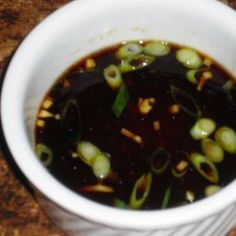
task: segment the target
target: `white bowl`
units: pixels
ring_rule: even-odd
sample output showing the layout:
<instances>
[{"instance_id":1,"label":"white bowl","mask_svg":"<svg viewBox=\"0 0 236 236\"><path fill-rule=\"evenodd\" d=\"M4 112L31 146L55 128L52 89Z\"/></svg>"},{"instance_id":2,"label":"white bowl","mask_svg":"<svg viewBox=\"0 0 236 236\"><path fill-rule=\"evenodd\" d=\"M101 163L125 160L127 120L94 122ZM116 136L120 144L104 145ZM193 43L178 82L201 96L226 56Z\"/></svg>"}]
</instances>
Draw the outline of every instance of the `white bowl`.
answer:
<instances>
[{"instance_id":1,"label":"white bowl","mask_svg":"<svg viewBox=\"0 0 236 236\"><path fill-rule=\"evenodd\" d=\"M102 205L79 196L56 180L40 163L34 154L34 123L39 104L46 92L58 76L67 68L76 61L90 53L102 48L125 40L140 39L162 39L196 48L218 61L232 74L236 76L236 15L234 11L214 0L199 0L195 1L177 0L81 0L72 2L53 14L36 27L21 45L15 54L6 73L2 92L1 109L3 131L8 145L17 164L35 188L39 200L45 207L46 212L70 235L156 235L160 236L171 235L207 235L222 236L232 225L236 224L236 182L234 181L217 194L190 205L166 210L140 211L122 210Z\"/></svg>"}]
</instances>

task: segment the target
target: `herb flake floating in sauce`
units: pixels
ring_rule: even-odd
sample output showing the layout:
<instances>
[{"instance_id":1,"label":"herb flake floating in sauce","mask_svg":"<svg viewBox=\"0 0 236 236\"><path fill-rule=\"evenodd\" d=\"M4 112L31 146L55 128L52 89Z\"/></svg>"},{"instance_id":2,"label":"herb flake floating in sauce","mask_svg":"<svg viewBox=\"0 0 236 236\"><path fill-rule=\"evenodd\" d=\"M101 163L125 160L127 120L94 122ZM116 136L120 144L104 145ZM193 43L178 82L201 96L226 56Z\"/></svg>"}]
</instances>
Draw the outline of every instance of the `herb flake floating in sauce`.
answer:
<instances>
[{"instance_id":1,"label":"herb flake floating in sauce","mask_svg":"<svg viewBox=\"0 0 236 236\"><path fill-rule=\"evenodd\" d=\"M232 77L227 73L211 59L193 49L174 45L164 41L134 41L123 43L88 56L71 67L58 79L46 95L40 107L36 121L35 135L36 143L35 149L40 161L46 166L52 175L72 190L88 198L101 203L124 209L147 210L168 208L192 203L198 200L216 193L235 178L236 160L236 88Z\"/></svg>"}]
</instances>

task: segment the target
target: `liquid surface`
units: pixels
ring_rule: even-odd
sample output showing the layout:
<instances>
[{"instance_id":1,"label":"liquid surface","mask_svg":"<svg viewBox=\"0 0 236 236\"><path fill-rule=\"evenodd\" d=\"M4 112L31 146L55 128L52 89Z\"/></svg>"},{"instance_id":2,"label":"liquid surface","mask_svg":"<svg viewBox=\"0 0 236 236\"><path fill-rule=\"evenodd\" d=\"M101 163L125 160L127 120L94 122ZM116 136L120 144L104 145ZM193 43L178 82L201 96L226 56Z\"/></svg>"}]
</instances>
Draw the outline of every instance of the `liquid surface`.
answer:
<instances>
[{"instance_id":1,"label":"liquid surface","mask_svg":"<svg viewBox=\"0 0 236 236\"><path fill-rule=\"evenodd\" d=\"M186 74L190 69L181 64L176 58L176 52L180 48L171 44L171 50L167 55L156 57L154 61L143 68L121 74L129 93L129 98L128 102L119 118L115 117L112 107L118 91L110 88L104 77L104 69L112 64L118 65L121 61L117 58L116 53L120 45L104 50L88 57L93 59L96 65L86 69L87 58L81 61L72 67L55 83L46 96L39 111L35 132L36 144L45 144L52 152L52 160L48 166L50 173L69 188L86 197L104 204L113 205L118 199L126 207L130 207L130 197L136 182L141 176L150 173L152 177L151 187L147 197L139 209L157 209L165 207L173 207L193 202L205 197L205 188L210 185L224 186L235 178L236 155L225 152L223 161L214 164L218 170L219 180L214 183L203 177L190 161L191 153L202 153L201 140L196 140L191 136L190 131L198 119L203 117L213 120L216 125L216 129L222 126L226 126L236 130L236 108L235 101L236 95L234 85L227 89L222 86L231 78L221 68L214 63L207 65L203 64L196 74L197 84L189 82L186 78ZM111 170L107 178L99 179L93 174L92 168L77 156L77 146L80 140L90 142L98 147L108 157L111 164ZM151 167L153 163L153 154L159 148L165 150L170 155L170 162L165 170L158 174L154 173ZM187 162L187 171L180 177L174 177L172 167L182 159ZM140 99L149 99L155 101L147 115L140 112ZM211 71L213 77L206 81L200 92L197 88L203 70ZM87 191L85 186L93 186L98 184L112 188L112 192ZM127 130L143 139L140 143L122 134L121 129ZM51 116L47 117L39 116L42 109L50 112ZM166 158L164 153L163 161L161 155L154 165L162 165ZM44 101L48 99L53 102L46 110ZM144 186L141 186L137 193L137 198L141 197ZM187 107L194 115L188 114L181 106ZM201 113L199 118L195 104L196 103ZM173 88L178 94L177 99L173 94ZM214 141L214 132L208 136ZM206 56L201 55L203 62ZM191 96L194 100L190 99L186 94ZM166 200L167 204L162 203Z\"/></svg>"}]
</instances>

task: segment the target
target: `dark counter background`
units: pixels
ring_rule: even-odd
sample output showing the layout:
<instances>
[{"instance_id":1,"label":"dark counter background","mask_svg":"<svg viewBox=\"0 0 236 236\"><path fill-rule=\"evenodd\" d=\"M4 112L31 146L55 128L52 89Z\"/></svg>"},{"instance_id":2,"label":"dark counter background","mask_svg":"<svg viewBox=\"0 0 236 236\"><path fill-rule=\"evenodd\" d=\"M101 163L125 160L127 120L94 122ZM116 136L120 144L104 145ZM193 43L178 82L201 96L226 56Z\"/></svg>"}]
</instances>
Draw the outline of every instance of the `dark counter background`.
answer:
<instances>
[{"instance_id":1,"label":"dark counter background","mask_svg":"<svg viewBox=\"0 0 236 236\"><path fill-rule=\"evenodd\" d=\"M27 181L16 166L13 160L7 151L1 136L0 149L0 236L65 236L48 218L36 201L35 201L33 193L27 182ZM0 83L2 83L5 71L12 55L20 43L29 32L36 25L52 12L71 0L0 0ZM230 1L221 0L225 3L236 9L236 0L228 0ZM232 231L229 236L236 236Z\"/></svg>"}]
</instances>

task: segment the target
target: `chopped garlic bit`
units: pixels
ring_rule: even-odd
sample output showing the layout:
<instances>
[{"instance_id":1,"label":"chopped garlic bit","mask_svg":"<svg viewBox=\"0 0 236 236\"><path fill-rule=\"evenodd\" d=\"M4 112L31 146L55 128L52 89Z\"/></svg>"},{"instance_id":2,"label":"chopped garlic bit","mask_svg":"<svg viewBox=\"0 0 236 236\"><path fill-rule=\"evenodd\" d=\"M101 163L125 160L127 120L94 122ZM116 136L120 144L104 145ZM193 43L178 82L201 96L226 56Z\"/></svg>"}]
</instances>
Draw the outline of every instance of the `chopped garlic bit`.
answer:
<instances>
[{"instance_id":1,"label":"chopped garlic bit","mask_svg":"<svg viewBox=\"0 0 236 236\"><path fill-rule=\"evenodd\" d=\"M182 171L185 170L188 165L188 162L183 160L181 161L177 164L176 168L178 171Z\"/></svg>"},{"instance_id":2,"label":"chopped garlic bit","mask_svg":"<svg viewBox=\"0 0 236 236\"><path fill-rule=\"evenodd\" d=\"M152 98L148 98L149 103L153 105L156 103L156 99L151 97Z\"/></svg>"},{"instance_id":3,"label":"chopped garlic bit","mask_svg":"<svg viewBox=\"0 0 236 236\"><path fill-rule=\"evenodd\" d=\"M159 131L160 129L160 121L155 121L154 120L153 125L155 131Z\"/></svg>"},{"instance_id":4,"label":"chopped garlic bit","mask_svg":"<svg viewBox=\"0 0 236 236\"><path fill-rule=\"evenodd\" d=\"M43 110L40 110L38 117L41 118L49 118L54 116L52 113L46 110L42 109Z\"/></svg>"},{"instance_id":5,"label":"chopped garlic bit","mask_svg":"<svg viewBox=\"0 0 236 236\"><path fill-rule=\"evenodd\" d=\"M42 106L44 109L49 109L53 104L53 99L49 97L48 97L43 101Z\"/></svg>"},{"instance_id":6,"label":"chopped garlic bit","mask_svg":"<svg viewBox=\"0 0 236 236\"><path fill-rule=\"evenodd\" d=\"M176 104L174 104L169 107L169 112L172 114L176 114L180 112L180 107Z\"/></svg>"},{"instance_id":7,"label":"chopped garlic bit","mask_svg":"<svg viewBox=\"0 0 236 236\"><path fill-rule=\"evenodd\" d=\"M205 65L209 67L210 67L213 62L212 61L210 58L206 57L205 59L204 57L203 64Z\"/></svg>"},{"instance_id":8,"label":"chopped garlic bit","mask_svg":"<svg viewBox=\"0 0 236 236\"><path fill-rule=\"evenodd\" d=\"M212 72L208 71L204 71L202 74L198 84L197 89L198 91L202 91L202 90L204 87L207 80L212 78L213 76Z\"/></svg>"},{"instance_id":9,"label":"chopped garlic bit","mask_svg":"<svg viewBox=\"0 0 236 236\"><path fill-rule=\"evenodd\" d=\"M156 100L155 98L139 98L138 105L138 106L140 113L144 114L148 114L152 109L154 104L155 104Z\"/></svg>"},{"instance_id":10,"label":"chopped garlic bit","mask_svg":"<svg viewBox=\"0 0 236 236\"><path fill-rule=\"evenodd\" d=\"M77 152L74 152L71 154L72 158L78 158L79 156Z\"/></svg>"},{"instance_id":11,"label":"chopped garlic bit","mask_svg":"<svg viewBox=\"0 0 236 236\"><path fill-rule=\"evenodd\" d=\"M45 121L40 119L39 118L36 122L36 125L39 127L44 127L45 123Z\"/></svg>"},{"instance_id":12,"label":"chopped garlic bit","mask_svg":"<svg viewBox=\"0 0 236 236\"><path fill-rule=\"evenodd\" d=\"M121 134L130 139L134 141L139 144L142 144L143 142L142 137L138 135L137 135L130 131L124 128L121 129Z\"/></svg>"},{"instance_id":13,"label":"chopped garlic bit","mask_svg":"<svg viewBox=\"0 0 236 236\"><path fill-rule=\"evenodd\" d=\"M203 72L203 75L202 76L206 79L210 79L214 76L213 75L211 71L207 71Z\"/></svg>"},{"instance_id":14,"label":"chopped garlic bit","mask_svg":"<svg viewBox=\"0 0 236 236\"><path fill-rule=\"evenodd\" d=\"M193 192L188 190L186 192L186 200L190 202L191 203L195 200L195 196Z\"/></svg>"},{"instance_id":15,"label":"chopped garlic bit","mask_svg":"<svg viewBox=\"0 0 236 236\"><path fill-rule=\"evenodd\" d=\"M88 58L85 63L86 70L87 69L94 69L96 67L96 63L94 59L90 58Z\"/></svg>"},{"instance_id":16,"label":"chopped garlic bit","mask_svg":"<svg viewBox=\"0 0 236 236\"><path fill-rule=\"evenodd\" d=\"M71 84L70 83L66 78L63 82L64 89L65 88L69 88Z\"/></svg>"},{"instance_id":17,"label":"chopped garlic bit","mask_svg":"<svg viewBox=\"0 0 236 236\"><path fill-rule=\"evenodd\" d=\"M59 114L55 114L54 118L57 120L60 120L61 119L61 115Z\"/></svg>"}]
</instances>

